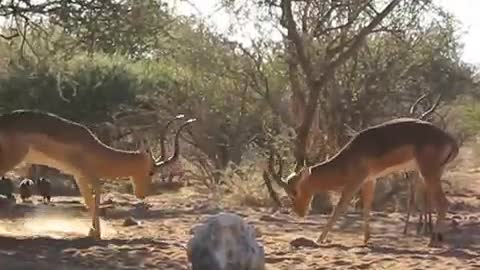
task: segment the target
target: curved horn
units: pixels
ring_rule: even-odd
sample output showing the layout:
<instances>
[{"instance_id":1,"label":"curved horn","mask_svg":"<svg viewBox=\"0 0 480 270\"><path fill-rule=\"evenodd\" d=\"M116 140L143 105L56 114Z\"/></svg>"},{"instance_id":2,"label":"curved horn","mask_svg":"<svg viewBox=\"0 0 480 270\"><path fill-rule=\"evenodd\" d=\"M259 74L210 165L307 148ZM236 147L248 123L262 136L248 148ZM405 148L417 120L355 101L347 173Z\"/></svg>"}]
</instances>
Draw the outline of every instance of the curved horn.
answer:
<instances>
[{"instance_id":1,"label":"curved horn","mask_svg":"<svg viewBox=\"0 0 480 270\"><path fill-rule=\"evenodd\" d=\"M417 99L410 108L409 112L412 116L413 114L414 116L416 108L421 101L424 100L427 96L427 94L423 94L418 98Z\"/></svg>"},{"instance_id":2,"label":"curved horn","mask_svg":"<svg viewBox=\"0 0 480 270\"><path fill-rule=\"evenodd\" d=\"M165 142L166 136L168 129L173 122L180 119L182 119L186 116L183 114L179 114L167 121L167 122L161 132L160 137L160 150L161 154L159 159L162 160L163 160L167 157L165 157L166 153L165 146Z\"/></svg>"},{"instance_id":3,"label":"curved horn","mask_svg":"<svg viewBox=\"0 0 480 270\"><path fill-rule=\"evenodd\" d=\"M423 120L433 113L437 108L439 105L442 98L442 93L439 94L439 95L432 106L431 107L431 108L424 112L419 118L419 119Z\"/></svg>"},{"instance_id":4,"label":"curved horn","mask_svg":"<svg viewBox=\"0 0 480 270\"><path fill-rule=\"evenodd\" d=\"M174 152L171 157L165 160L157 161L155 163L155 167L158 168L166 165L170 163L175 161L178 158L180 149L179 142L179 136L181 131L188 125L196 121L198 119L192 118L183 123L178 129L175 135L174 148Z\"/></svg>"}]
</instances>

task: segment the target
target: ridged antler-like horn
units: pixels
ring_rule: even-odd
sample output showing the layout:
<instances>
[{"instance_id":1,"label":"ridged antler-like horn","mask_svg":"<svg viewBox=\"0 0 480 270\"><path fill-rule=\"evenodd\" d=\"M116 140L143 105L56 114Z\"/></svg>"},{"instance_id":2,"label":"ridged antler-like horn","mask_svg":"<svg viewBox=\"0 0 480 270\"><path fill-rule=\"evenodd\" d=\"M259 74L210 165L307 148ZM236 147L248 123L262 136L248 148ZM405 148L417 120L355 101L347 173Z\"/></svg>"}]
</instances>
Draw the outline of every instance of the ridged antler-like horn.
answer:
<instances>
[{"instance_id":1,"label":"ridged antler-like horn","mask_svg":"<svg viewBox=\"0 0 480 270\"><path fill-rule=\"evenodd\" d=\"M178 129L175 135L174 147L174 151L172 155L168 159L159 161L155 161L155 168L159 168L168 164L175 161L178 157L180 152L180 149L179 136L182 130L188 125L196 121L198 119L192 118L183 123Z\"/></svg>"},{"instance_id":2,"label":"ridged antler-like horn","mask_svg":"<svg viewBox=\"0 0 480 270\"><path fill-rule=\"evenodd\" d=\"M168 129L173 122L177 120L183 119L186 116L183 114L178 114L180 115L176 115L175 117L168 120L160 134L160 154L161 154L159 159L162 160L164 160L166 155L166 151L165 146L166 135L168 131Z\"/></svg>"},{"instance_id":3,"label":"ridged antler-like horn","mask_svg":"<svg viewBox=\"0 0 480 270\"><path fill-rule=\"evenodd\" d=\"M419 117L418 115L418 119L423 120L424 120L429 116L436 110L440 103L442 96L441 92L431 107L420 115ZM423 94L414 102L409 111L410 115L414 116L416 108L420 102L424 100L427 96L427 94Z\"/></svg>"}]
</instances>

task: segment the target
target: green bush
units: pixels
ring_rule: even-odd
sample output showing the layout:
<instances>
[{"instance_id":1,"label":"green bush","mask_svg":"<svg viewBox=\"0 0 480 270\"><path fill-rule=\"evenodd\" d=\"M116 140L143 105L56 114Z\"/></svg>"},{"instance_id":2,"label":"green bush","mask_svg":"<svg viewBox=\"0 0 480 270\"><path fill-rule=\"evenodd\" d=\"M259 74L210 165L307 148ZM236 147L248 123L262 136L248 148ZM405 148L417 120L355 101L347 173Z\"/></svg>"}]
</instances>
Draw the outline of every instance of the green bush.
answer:
<instances>
[{"instance_id":1,"label":"green bush","mask_svg":"<svg viewBox=\"0 0 480 270\"><path fill-rule=\"evenodd\" d=\"M151 63L143 62L132 63L120 56L107 56L98 54L92 58L85 55L78 55L66 61L56 59L39 63L27 60L12 59L5 72L0 78L0 102L3 111L9 111L17 109L38 109L55 113L76 121L84 121L94 123L102 122L108 119L110 114L122 104L134 104L136 95L159 87L171 87L168 81L161 78L168 73L161 74L160 68L153 68Z\"/></svg>"}]
</instances>

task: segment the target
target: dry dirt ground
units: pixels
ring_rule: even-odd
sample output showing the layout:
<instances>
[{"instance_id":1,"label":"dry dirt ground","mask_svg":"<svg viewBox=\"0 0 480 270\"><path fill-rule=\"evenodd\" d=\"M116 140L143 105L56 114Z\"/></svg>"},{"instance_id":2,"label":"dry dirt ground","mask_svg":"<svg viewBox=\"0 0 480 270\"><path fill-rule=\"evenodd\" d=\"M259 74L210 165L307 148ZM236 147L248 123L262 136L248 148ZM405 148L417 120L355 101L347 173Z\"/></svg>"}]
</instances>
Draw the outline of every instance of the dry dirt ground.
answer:
<instances>
[{"instance_id":1,"label":"dry dirt ground","mask_svg":"<svg viewBox=\"0 0 480 270\"><path fill-rule=\"evenodd\" d=\"M11 209L0 209L0 269L30 269L41 270L66 269L70 270L101 269L189 269L186 258L185 245L191 236L190 229L208 215L217 213L223 210L238 213L257 228L259 242L265 246L267 269L446 269L480 269L480 174L475 170L450 173L448 177L459 188L449 191L448 197L452 204L448 217L449 230L446 235L446 244L441 248L428 248L428 237L416 235L413 227L407 236L402 235L405 213L372 213L372 237L369 246L362 246L361 215L351 211L339 221L329 236L331 243L318 246L307 246L295 247L291 245L292 240L302 237L316 239L327 219L327 215L311 215L302 220L287 212L271 213L271 209L244 207L220 207L217 198L197 192L189 187L177 192L171 192L149 197L148 202L153 206L146 211L135 207L136 200L132 196L118 193L108 193L102 197L114 207L107 209L102 221L104 239L98 243L86 238L89 224L88 217L80 203L80 197L54 197L54 205L41 205L36 197L33 204L19 204ZM140 225L124 226L124 220L131 215L140 221Z\"/></svg>"}]
</instances>

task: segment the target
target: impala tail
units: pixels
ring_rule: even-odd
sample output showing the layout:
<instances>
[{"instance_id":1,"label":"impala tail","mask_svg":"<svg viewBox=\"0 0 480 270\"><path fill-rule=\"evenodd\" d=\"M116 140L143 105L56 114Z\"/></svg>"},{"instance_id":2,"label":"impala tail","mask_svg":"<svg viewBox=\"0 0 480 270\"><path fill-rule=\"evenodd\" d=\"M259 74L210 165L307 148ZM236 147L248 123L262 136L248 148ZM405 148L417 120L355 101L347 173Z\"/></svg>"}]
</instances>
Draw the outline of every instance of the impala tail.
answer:
<instances>
[{"instance_id":1,"label":"impala tail","mask_svg":"<svg viewBox=\"0 0 480 270\"><path fill-rule=\"evenodd\" d=\"M443 160L442 166L444 166L448 163L452 161L458 156L459 150L458 144L452 139L450 146L450 150L449 153L444 161Z\"/></svg>"}]
</instances>

